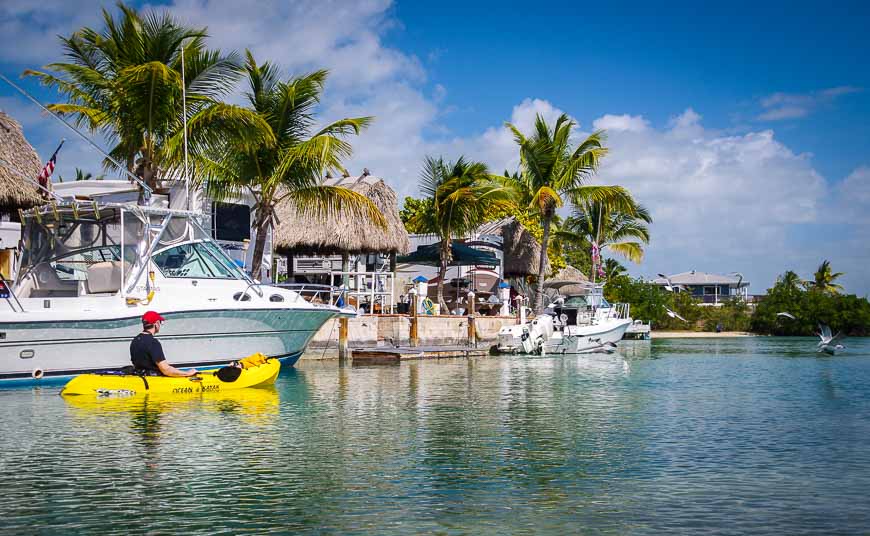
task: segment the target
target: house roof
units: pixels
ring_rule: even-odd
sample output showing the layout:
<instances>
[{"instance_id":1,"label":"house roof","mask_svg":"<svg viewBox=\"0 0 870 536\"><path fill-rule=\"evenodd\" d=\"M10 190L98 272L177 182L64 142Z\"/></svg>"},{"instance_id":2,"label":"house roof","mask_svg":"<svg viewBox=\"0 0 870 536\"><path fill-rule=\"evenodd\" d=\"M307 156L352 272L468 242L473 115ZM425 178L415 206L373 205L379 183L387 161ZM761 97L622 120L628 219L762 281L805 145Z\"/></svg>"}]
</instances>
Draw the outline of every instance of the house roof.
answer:
<instances>
[{"instance_id":1,"label":"house roof","mask_svg":"<svg viewBox=\"0 0 870 536\"><path fill-rule=\"evenodd\" d=\"M739 284L740 287L748 287L750 282L738 275L723 275L692 270L667 276L671 283L675 285L691 286L700 285L724 285L735 286ZM662 285L666 285L667 281L663 278L659 277L652 280L652 284Z\"/></svg>"}]
</instances>

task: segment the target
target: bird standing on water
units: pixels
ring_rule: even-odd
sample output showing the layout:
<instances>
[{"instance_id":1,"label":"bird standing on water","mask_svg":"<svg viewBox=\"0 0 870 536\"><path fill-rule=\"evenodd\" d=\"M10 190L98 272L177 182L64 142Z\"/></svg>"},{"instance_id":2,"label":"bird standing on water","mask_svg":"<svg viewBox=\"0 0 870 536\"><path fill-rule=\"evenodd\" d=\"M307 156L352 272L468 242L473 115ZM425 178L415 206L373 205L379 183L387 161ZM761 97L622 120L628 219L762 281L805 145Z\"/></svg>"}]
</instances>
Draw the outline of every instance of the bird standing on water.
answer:
<instances>
[{"instance_id":1,"label":"bird standing on water","mask_svg":"<svg viewBox=\"0 0 870 536\"><path fill-rule=\"evenodd\" d=\"M845 349L844 345L840 344L840 342L844 337L841 331L836 336L832 336L832 333L830 327L824 324L819 324L820 331L817 335L821 338L818 344L818 352L833 355L838 351Z\"/></svg>"}]
</instances>

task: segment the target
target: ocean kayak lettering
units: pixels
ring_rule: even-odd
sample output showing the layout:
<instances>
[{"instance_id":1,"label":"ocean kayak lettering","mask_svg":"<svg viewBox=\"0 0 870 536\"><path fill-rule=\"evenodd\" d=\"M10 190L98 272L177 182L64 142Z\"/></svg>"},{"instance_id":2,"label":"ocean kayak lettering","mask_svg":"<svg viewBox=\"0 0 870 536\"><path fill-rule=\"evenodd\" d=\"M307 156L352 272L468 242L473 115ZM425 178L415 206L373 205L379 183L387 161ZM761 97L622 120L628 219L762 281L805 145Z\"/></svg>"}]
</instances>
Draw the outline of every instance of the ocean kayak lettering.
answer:
<instances>
[{"instance_id":1,"label":"ocean kayak lettering","mask_svg":"<svg viewBox=\"0 0 870 536\"><path fill-rule=\"evenodd\" d=\"M188 387L176 388L175 387L172 391L173 394L182 394L203 392L212 391L216 391L220 390L220 385L206 385L199 388Z\"/></svg>"}]
</instances>

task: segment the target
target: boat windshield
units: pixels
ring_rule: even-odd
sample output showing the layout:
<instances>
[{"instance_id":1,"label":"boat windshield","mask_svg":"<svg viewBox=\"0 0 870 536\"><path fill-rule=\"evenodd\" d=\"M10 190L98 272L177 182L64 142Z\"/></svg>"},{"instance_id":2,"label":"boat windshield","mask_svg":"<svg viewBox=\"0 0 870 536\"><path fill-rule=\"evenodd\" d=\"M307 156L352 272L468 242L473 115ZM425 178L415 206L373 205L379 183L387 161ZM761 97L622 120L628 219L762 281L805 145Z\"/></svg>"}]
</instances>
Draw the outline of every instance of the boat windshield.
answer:
<instances>
[{"instance_id":1,"label":"boat windshield","mask_svg":"<svg viewBox=\"0 0 870 536\"><path fill-rule=\"evenodd\" d=\"M198 241L186 243L171 247L154 254L152 258L155 264L165 277L176 278L206 278L237 279L239 274L222 259L217 245L211 242Z\"/></svg>"},{"instance_id":2,"label":"boat windshield","mask_svg":"<svg viewBox=\"0 0 870 536\"><path fill-rule=\"evenodd\" d=\"M570 296L566 298L564 303L564 307L569 307L584 308L589 305L585 296L574 295L576 296Z\"/></svg>"},{"instance_id":3,"label":"boat windshield","mask_svg":"<svg viewBox=\"0 0 870 536\"><path fill-rule=\"evenodd\" d=\"M80 207L54 207L38 209L26 216L24 225L22 255L16 283L16 293L22 297L68 297L86 293L96 294L115 293L120 289L121 265L133 263L137 256L137 244L144 232L144 224L136 218L128 218L122 226L121 208L115 207L99 207L89 205Z\"/></svg>"}]
</instances>

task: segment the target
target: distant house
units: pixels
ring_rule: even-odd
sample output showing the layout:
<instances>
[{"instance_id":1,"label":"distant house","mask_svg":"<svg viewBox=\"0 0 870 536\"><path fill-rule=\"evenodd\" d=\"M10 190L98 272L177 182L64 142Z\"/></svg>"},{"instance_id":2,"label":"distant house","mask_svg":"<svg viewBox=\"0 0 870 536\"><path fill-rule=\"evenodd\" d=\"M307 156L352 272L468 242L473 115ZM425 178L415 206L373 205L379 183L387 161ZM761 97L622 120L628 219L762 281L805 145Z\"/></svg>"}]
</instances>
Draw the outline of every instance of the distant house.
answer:
<instances>
[{"instance_id":1,"label":"distant house","mask_svg":"<svg viewBox=\"0 0 870 536\"><path fill-rule=\"evenodd\" d=\"M670 275L666 278L661 276L650 281L654 284L662 286L671 286L675 292L689 292L695 298L705 305L720 305L731 299L738 298L748 302L748 288L750 284L741 274L723 275L692 270L692 271Z\"/></svg>"}]
</instances>

